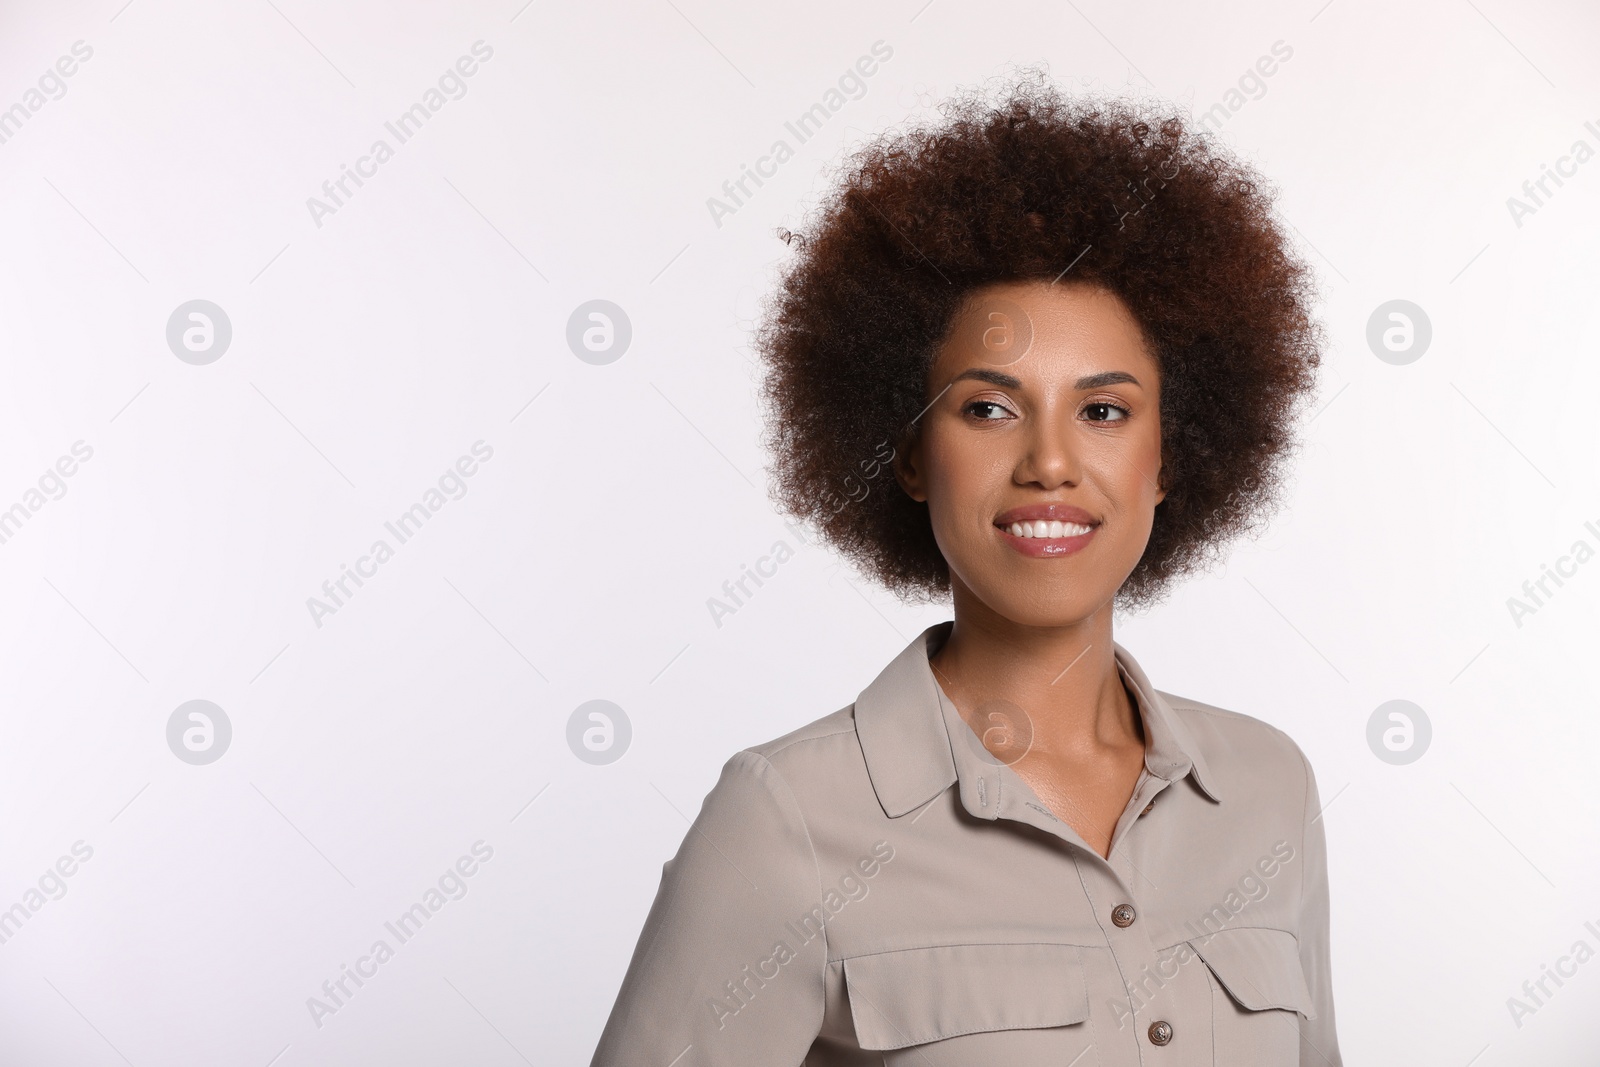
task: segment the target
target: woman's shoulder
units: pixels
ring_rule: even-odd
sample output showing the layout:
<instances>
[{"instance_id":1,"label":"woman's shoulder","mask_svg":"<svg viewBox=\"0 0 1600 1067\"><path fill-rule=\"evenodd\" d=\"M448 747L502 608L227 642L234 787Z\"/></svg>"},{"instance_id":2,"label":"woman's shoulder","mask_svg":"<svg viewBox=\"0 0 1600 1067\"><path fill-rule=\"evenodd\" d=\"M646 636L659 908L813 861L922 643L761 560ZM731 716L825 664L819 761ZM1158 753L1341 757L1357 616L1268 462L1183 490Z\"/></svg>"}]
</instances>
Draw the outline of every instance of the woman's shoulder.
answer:
<instances>
[{"instance_id":1,"label":"woman's shoulder","mask_svg":"<svg viewBox=\"0 0 1600 1067\"><path fill-rule=\"evenodd\" d=\"M859 753L852 703L774 738L748 746L743 751L752 752L771 762L795 763L807 760L837 758L841 755L848 755L852 747Z\"/></svg>"},{"instance_id":2,"label":"woman's shoulder","mask_svg":"<svg viewBox=\"0 0 1600 1067\"><path fill-rule=\"evenodd\" d=\"M1312 778L1310 763L1299 744L1284 730L1260 718L1161 690L1160 695L1187 731L1212 773L1223 780L1223 784L1254 792L1261 790L1291 791L1300 799Z\"/></svg>"},{"instance_id":3,"label":"woman's shoulder","mask_svg":"<svg viewBox=\"0 0 1600 1067\"><path fill-rule=\"evenodd\" d=\"M780 805L799 811L805 820L849 818L854 809L866 810L874 795L857 731L852 703L778 736L742 748L727 757L718 786L712 793L742 792L739 782L773 796Z\"/></svg>"}]
</instances>

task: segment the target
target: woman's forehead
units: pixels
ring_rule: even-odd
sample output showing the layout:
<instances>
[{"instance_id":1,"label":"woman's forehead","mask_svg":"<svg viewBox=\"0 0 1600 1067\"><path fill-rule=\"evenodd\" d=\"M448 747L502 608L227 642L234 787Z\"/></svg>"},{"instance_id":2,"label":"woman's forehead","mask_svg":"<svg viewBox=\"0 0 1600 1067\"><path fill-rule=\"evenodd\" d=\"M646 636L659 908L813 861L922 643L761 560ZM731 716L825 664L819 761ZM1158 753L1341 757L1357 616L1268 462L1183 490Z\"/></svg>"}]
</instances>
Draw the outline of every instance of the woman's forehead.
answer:
<instances>
[{"instance_id":1,"label":"woman's forehead","mask_svg":"<svg viewBox=\"0 0 1600 1067\"><path fill-rule=\"evenodd\" d=\"M1129 372L1147 385L1153 380L1157 366L1138 321L1122 299L1111 290L1091 282L1053 283L1042 281L1015 281L988 285L969 293L958 309L932 368L933 376L947 380L971 366L998 370L1024 381L1057 380L1117 370Z\"/></svg>"}]
</instances>

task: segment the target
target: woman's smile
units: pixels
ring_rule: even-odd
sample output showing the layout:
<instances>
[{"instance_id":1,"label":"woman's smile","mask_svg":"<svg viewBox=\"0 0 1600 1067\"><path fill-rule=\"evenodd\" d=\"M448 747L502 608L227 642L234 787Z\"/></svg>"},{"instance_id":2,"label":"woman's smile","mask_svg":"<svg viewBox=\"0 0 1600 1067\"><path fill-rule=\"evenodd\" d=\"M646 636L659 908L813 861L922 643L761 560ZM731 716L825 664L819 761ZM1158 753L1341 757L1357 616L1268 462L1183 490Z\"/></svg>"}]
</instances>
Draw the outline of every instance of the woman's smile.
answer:
<instances>
[{"instance_id":1,"label":"woman's smile","mask_svg":"<svg viewBox=\"0 0 1600 1067\"><path fill-rule=\"evenodd\" d=\"M994 526L1000 531L1002 540L1008 547L1024 555L1036 558L1057 558L1074 554L1089 544L1101 522L1084 509L1064 503L1041 503L1008 509L995 519Z\"/></svg>"}]
</instances>

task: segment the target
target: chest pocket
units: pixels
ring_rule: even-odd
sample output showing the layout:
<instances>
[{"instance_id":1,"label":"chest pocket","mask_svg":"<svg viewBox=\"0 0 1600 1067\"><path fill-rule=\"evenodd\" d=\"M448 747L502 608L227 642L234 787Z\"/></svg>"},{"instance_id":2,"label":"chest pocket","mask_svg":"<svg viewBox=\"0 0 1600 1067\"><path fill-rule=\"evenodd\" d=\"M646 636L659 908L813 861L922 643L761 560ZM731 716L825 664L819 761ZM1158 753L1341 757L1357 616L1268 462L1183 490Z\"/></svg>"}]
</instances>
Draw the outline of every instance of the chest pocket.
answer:
<instances>
[{"instance_id":1,"label":"chest pocket","mask_svg":"<svg viewBox=\"0 0 1600 1067\"><path fill-rule=\"evenodd\" d=\"M976 943L887 951L843 960L846 990L858 1043L862 1049L881 1051L887 1067L915 1063L923 1067L1008 1063L1068 1063L1091 1043L1088 1026L1089 1006L1079 947L1070 945L1035 943Z\"/></svg>"},{"instance_id":2,"label":"chest pocket","mask_svg":"<svg viewBox=\"0 0 1600 1067\"><path fill-rule=\"evenodd\" d=\"M1300 1015L1310 1020L1316 1017L1312 999L1299 958L1297 940L1291 932L1276 929L1240 928L1224 929L1208 937L1187 942L1214 976L1213 1010L1215 1047L1219 1050L1248 1050L1263 1057L1259 1062L1300 1063Z\"/></svg>"},{"instance_id":3,"label":"chest pocket","mask_svg":"<svg viewBox=\"0 0 1600 1067\"><path fill-rule=\"evenodd\" d=\"M1309 1019L1316 1017L1309 988L1300 962L1296 937L1288 931L1263 928L1222 929L1209 937L1191 940L1189 944L1207 965L1220 983L1240 1006L1251 1011L1282 1009L1297 1012Z\"/></svg>"}]
</instances>

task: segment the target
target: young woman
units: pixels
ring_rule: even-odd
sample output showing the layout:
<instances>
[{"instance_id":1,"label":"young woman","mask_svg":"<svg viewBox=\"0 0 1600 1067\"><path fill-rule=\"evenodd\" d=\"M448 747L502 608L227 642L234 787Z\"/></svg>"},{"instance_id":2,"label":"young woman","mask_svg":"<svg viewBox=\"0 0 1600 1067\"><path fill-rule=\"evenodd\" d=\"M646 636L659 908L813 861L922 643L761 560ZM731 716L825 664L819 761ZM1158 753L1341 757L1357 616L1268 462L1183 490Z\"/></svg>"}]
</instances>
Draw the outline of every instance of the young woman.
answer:
<instances>
[{"instance_id":1,"label":"young woman","mask_svg":"<svg viewBox=\"0 0 1600 1067\"><path fill-rule=\"evenodd\" d=\"M1064 99L1038 75L1021 80L996 107L976 95L947 104L943 125L886 135L859 153L802 238L761 336L778 499L866 572L908 600L950 599L955 617L921 633L846 708L730 758L663 878L592 1064L598 1067L907 1065L1337 1067L1324 841L1315 776L1295 741L1266 722L1157 690L1113 634L1113 606L1142 607L1268 512L1319 357L1309 272L1292 253L1255 176L1181 123L1114 100Z\"/></svg>"}]
</instances>

